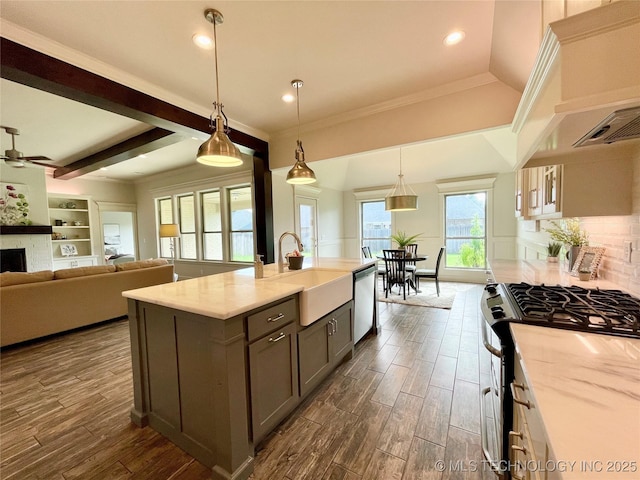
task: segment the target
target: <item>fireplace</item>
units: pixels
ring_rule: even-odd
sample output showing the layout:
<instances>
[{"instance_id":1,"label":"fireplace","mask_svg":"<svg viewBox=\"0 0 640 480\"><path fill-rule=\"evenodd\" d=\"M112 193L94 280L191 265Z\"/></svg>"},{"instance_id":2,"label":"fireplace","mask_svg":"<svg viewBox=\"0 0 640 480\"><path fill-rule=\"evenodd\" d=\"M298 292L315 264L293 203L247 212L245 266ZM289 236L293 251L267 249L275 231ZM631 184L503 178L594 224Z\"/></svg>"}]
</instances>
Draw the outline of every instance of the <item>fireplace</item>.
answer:
<instances>
[{"instance_id":1,"label":"fireplace","mask_svg":"<svg viewBox=\"0 0 640 480\"><path fill-rule=\"evenodd\" d=\"M0 249L0 271L3 272L7 271L16 272L27 272L26 263L26 248L11 248L9 249Z\"/></svg>"}]
</instances>

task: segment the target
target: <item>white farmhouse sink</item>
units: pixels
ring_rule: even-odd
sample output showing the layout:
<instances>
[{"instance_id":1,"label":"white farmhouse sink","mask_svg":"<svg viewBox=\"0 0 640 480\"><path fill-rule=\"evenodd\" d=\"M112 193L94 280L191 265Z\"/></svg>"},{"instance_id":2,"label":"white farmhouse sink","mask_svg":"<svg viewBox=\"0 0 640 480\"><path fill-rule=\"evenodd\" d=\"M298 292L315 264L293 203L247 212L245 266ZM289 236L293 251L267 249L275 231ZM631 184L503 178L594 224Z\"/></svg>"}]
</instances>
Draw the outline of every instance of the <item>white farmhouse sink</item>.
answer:
<instances>
[{"instance_id":1,"label":"white farmhouse sink","mask_svg":"<svg viewBox=\"0 0 640 480\"><path fill-rule=\"evenodd\" d=\"M311 268L298 271L288 272L264 279L270 282L278 282L304 286L299 296L300 302L300 325L307 326L318 320L328 313L352 299L353 295L353 283L352 272L346 271Z\"/></svg>"}]
</instances>

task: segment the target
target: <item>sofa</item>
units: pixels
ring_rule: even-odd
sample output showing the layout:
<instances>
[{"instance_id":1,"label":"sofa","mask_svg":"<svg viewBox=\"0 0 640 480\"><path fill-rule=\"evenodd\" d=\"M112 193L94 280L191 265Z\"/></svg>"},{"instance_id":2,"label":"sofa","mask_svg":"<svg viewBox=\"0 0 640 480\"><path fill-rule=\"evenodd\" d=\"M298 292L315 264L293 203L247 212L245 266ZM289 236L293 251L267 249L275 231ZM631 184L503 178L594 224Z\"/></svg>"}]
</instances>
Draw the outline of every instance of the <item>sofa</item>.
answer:
<instances>
[{"instance_id":1,"label":"sofa","mask_svg":"<svg viewBox=\"0 0 640 480\"><path fill-rule=\"evenodd\" d=\"M121 292L144 287L173 282L173 266L164 259L153 259L114 265L102 265L31 273L15 272L0 273L0 346L6 346L62 332L116 318L126 316L128 312L128 302Z\"/></svg>"}]
</instances>

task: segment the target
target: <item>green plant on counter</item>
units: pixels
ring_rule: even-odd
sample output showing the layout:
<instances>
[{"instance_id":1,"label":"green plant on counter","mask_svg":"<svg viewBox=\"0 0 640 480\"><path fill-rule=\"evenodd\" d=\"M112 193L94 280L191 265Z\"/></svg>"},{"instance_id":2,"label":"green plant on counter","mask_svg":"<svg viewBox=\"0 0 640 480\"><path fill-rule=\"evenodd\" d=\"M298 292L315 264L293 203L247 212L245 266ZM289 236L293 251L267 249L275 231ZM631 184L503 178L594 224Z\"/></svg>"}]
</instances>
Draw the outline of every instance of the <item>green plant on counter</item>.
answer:
<instances>
[{"instance_id":1,"label":"green plant on counter","mask_svg":"<svg viewBox=\"0 0 640 480\"><path fill-rule=\"evenodd\" d=\"M580 229L579 219L575 218L564 220L559 222L554 220L550 221L552 227L543 229L550 234L551 239L562 244L566 244L572 246L583 246L588 245L589 242L587 233Z\"/></svg>"},{"instance_id":2,"label":"green plant on counter","mask_svg":"<svg viewBox=\"0 0 640 480\"><path fill-rule=\"evenodd\" d=\"M391 235L391 239L397 244L400 249L405 248L409 244L413 243L421 234L418 234L409 236L403 231L399 231Z\"/></svg>"},{"instance_id":3,"label":"green plant on counter","mask_svg":"<svg viewBox=\"0 0 640 480\"><path fill-rule=\"evenodd\" d=\"M551 257L558 257L561 249L562 248L562 244L557 242L549 242L548 246L547 247L548 256Z\"/></svg>"}]
</instances>

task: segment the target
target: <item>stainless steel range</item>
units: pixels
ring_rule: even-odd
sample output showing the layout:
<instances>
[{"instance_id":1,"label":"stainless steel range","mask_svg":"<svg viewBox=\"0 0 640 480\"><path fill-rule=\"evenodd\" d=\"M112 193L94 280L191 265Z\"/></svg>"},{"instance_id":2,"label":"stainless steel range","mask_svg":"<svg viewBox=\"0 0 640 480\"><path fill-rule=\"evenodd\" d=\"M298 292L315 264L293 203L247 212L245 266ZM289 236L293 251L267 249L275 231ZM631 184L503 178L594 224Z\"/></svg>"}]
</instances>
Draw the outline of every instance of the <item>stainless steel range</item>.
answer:
<instances>
[{"instance_id":1,"label":"stainless steel range","mask_svg":"<svg viewBox=\"0 0 640 480\"><path fill-rule=\"evenodd\" d=\"M640 338L640 299L619 290L586 289L578 286L534 285L523 283L488 283L485 288L481 301L484 323L481 327L483 342L491 358L491 382L482 391L482 444L484 456L498 476L505 479L510 478L509 463L509 432L512 428L513 414L513 399L510 387L514 374L514 347L509 328L510 321L540 326L601 334Z\"/></svg>"}]
</instances>

